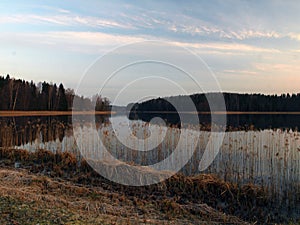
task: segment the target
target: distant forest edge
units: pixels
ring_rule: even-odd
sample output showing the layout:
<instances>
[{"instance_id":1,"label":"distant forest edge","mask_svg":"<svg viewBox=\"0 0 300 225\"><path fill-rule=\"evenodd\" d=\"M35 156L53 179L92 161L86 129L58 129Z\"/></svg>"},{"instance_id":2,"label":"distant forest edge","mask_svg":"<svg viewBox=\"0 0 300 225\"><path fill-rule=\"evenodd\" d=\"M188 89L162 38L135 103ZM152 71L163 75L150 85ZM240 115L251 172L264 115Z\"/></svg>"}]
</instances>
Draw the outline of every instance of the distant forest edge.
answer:
<instances>
[{"instance_id":1,"label":"distant forest edge","mask_svg":"<svg viewBox=\"0 0 300 225\"><path fill-rule=\"evenodd\" d=\"M82 108L73 110L89 110L93 109L97 111L106 111L110 110L110 104L109 100L98 95L93 96L92 99L81 96L76 96L73 89L65 89L62 83L58 85L54 84L45 82L41 82L36 85L33 81L29 82L24 80L11 78L8 74L6 77L0 75L0 110L17 111L17 110L28 111L71 111L73 107L73 100L76 99L76 103L77 101Z\"/></svg>"},{"instance_id":2,"label":"distant forest edge","mask_svg":"<svg viewBox=\"0 0 300 225\"><path fill-rule=\"evenodd\" d=\"M45 81L37 84L19 79L15 79L8 76L0 76L0 110L4 111L59 111L84 110L110 111L111 107L109 99L96 94L91 98L75 95L74 90L69 88L65 89L63 84L56 85ZM235 112L300 112L300 93L296 94L267 95L261 94L216 93L208 93L206 94L194 94L187 96L175 96L153 99L140 103L131 103L127 105L127 110L133 112L173 112L180 111L187 112L194 111L195 108L186 107L187 98L191 98L198 112L210 112L209 104L206 97L209 96L210 99L220 99L220 97L224 97L226 107L225 111ZM73 99L80 104L80 109L73 108ZM122 112L124 108L115 106L115 110ZM170 102L173 102L178 107L176 110ZM222 108L216 109L220 111L224 111Z\"/></svg>"},{"instance_id":3,"label":"distant forest edge","mask_svg":"<svg viewBox=\"0 0 300 225\"><path fill-rule=\"evenodd\" d=\"M300 93L296 94L267 95L261 94L248 94L226 93L209 93L205 94L195 94L187 96L176 96L161 98L153 99L140 103L131 104L126 107L129 109L131 108L131 112L171 112L182 111L180 112L194 111L195 108L187 107L188 98L192 99L197 111L200 112L210 112L209 104L206 97L209 96L209 99L216 99L217 102L223 95L225 101L226 111L233 112L300 112ZM223 111L225 110L217 106L215 110L218 111ZM177 108L177 109L170 103L171 101Z\"/></svg>"}]
</instances>

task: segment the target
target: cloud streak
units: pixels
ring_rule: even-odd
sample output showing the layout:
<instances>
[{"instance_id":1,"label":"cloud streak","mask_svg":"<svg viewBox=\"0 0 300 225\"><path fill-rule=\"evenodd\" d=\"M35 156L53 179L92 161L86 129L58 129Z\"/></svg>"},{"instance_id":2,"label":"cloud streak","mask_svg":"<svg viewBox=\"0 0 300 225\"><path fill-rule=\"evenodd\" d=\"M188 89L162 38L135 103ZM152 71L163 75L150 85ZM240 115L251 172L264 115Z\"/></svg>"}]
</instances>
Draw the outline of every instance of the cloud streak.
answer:
<instances>
[{"instance_id":1,"label":"cloud streak","mask_svg":"<svg viewBox=\"0 0 300 225\"><path fill-rule=\"evenodd\" d=\"M14 40L18 42L23 42L35 44L50 45L54 46L56 45L63 49L72 49L76 51L88 53L99 53L96 46L100 46L110 48L115 46L150 40L156 40L168 42L175 45L186 48L199 53L204 52L202 53L208 52L216 54L222 54L226 55L230 54L234 55L260 53L280 53L279 49L267 48L262 48L250 45L235 43L206 42L202 43L196 43L172 41L165 39L157 38L153 36L120 35L103 33L104 32L90 32L68 31L63 31L57 32L34 32L17 34L15 33L2 33L1 39L5 41ZM89 49L90 52L86 51Z\"/></svg>"},{"instance_id":2,"label":"cloud streak","mask_svg":"<svg viewBox=\"0 0 300 225\"><path fill-rule=\"evenodd\" d=\"M103 19L95 17L85 16L73 15L67 14L69 15L51 15L45 16L34 14L17 14L19 15L4 16L0 16L0 24L19 24L42 25L46 24L51 25L58 25L67 27L68 26L82 26L99 28L103 27L112 28L133 29L134 27L132 25L123 23L117 22L113 20Z\"/></svg>"}]
</instances>

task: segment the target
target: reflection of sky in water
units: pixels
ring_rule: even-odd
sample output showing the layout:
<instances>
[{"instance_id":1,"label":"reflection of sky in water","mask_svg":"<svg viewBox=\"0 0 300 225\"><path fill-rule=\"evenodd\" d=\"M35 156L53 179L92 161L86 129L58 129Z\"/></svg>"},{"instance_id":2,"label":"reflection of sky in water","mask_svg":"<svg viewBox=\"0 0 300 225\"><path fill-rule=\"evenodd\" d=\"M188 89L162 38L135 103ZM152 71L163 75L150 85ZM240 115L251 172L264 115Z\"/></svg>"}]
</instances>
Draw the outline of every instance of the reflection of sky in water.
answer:
<instances>
[{"instance_id":1,"label":"reflection of sky in water","mask_svg":"<svg viewBox=\"0 0 300 225\"><path fill-rule=\"evenodd\" d=\"M299 178L300 158L300 136L298 132L277 130L264 130L262 131L248 131L226 132L224 140L220 151L215 159L205 172L217 173L228 178L229 174L234 181L238 181L243 175L243 180L246 182L252 179L254 183L269 185L273 184L284 185L284 189L288 187L289 179L300 182ZM33 151L40 149L47 149L54 152L61 151L66 151L78 153L78 144L87 147L85 154L92 159L96 159L102 151L98 152L101 145L99 142L99 133L103 133L105 145L114 156L123 161L141 163L147 165L167 157L171 154L179 134L179 129L169 128L163 142L159 145L160 141L159 132L151 134L156 137L154 145L159 147L154 151L139 151L135 153L127 150L116 138L109 126L103 126L93 136L91 128L83 127L82 134L82 138L77 139L77 144L73 136L65 136L62 141L56 140L44 143L41 136L34 141L20 146L18 148ZM187 132L184 141L180 144L181 154L195 150L191 161L181 170L186 174L191 174L198 173L198 166L210 136L210 132L200 131L198 140L193 140L193 132ZM129 122L133 132L146 127L147 133L152 125L139 121L129 121L124 117L116 117L116 122L121 126L125 126ZM136 147L145 147L146 142L141 145L141 140L133 137L128 131L127 141L131 138ZM170 162L177 163L183 159L174 157ZM288 170L280 170L284 165L288 166ZM123 129L119 129L120 132L126 132ZM289 172L289 176L285 175Z\"/></svg>"},{"instance_id":2,"label":"reflection of sky in water","mask_svg":"<svg viewBox=\"0 0 300 225\"><path fill-rule=\"evenodd\" d=\"M126 118L128 117L111 117L110 120L114 133L120 142L128 148L143 151L151 150L160 144L164 140L168 128L165 126L161 126L154 124L150 123L146 123L139 120L137 121L133 121ZM145 148L140 148L140 146L148 146Z\"/></svg>"}]
</instances>

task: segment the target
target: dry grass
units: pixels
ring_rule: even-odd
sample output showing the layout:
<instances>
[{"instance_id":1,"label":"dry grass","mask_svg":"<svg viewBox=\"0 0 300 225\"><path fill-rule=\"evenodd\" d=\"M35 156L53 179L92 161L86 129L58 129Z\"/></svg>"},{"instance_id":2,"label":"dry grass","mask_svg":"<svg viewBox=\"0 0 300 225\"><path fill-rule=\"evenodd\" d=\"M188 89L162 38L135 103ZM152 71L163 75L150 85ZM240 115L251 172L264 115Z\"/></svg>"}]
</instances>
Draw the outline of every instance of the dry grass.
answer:
<instances>
[{"instance_id":1,"label":"dry grass","mask_svg":"<svg viewBox=\"0 0 300 225\"><path fill-rule=\"evenodd\" d=\"M246 224L237 218L228 216L213 209L205 204L189 204L181 205L167 198L155 203L134 197L130 198L121 193L108 191L100 187L80 185L66 180L52 178L39 174L32 174L26 170L22 169L16 170L3 167L0 171L0 200L1 224L103 224L218 224L222 223L237 224ZM161 207L156 207L158 203Z\"/></svg>"},{"instance_id":2,"label":"dry grass","mask_svg":"<svg viewBox=\"0 0 300 225\"><path fill-rule=\"evenodd\" d=\"M0 153L0 190L1 224L11 224L14 219L21 224L27 224L22 221L51 221L45 224L60 224L55 222L59 217L62 224L73 224L78 221L85 224L103 224L112 222L120 224L133 224L137 223L156 224L247 224L237 217L238 216L254 223L269 223L273 221L289 221L283 217L274 217L271 207L271 201L263 188L249 184L240 187L234 184L221 180L213 175L205 174L189 177L178 174L159 184L142 187L130 187L113 183L105 179L93 171L85 161L78 163L75 156L69 153L62 153L54 154L48 151L40 150L32 154L26 151L1 148ZM22 164L20 169L12 169L16 160Z\"/></svg>"},{"instance_id":3,"label":"dry grass","mask_svg":"<svg viewBox=\"0 0 300 225\"><path fill-rule=\"evenodd\" d=\"M68 153L56 154L41 150L35 153L29 153L25 151L1 149L0 190L0 200L1 224L34 224L38 223L43 224L139 224L236 224L247 224L235 216L229 216L210 207L204 203L195 204L189 201L183 203L179 201L180 196L173 196L167 191L169 183L139 188L129 187L112 183L95 174L85 161L81 162L80 169L74 156ZM16 160L21 163L21 168L17 169L12 168Z\"/></svg>"}]
</instances>

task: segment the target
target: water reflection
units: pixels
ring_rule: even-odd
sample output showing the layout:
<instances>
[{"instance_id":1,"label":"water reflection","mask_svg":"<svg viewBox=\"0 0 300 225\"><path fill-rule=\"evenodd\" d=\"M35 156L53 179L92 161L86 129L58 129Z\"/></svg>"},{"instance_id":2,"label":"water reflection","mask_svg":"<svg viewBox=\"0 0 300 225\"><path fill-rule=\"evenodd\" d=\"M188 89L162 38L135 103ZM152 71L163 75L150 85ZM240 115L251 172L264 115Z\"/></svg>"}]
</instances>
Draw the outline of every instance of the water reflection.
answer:
<instances>
[{"instance_id":1,"label":"water reflection","mask_svg":"<svg viewBox=\"0 0 300 225\"><path fill-rule=\"evenodd\" d=\"M142 142L141 139L149 136L149 131L153 125L140 121L128 121L126 117L118 117L117 122L122 126L127 123L130 123L127 139L129 146L135 146L140 149L144 148L149 149L152 145L157 146L149 151L140 151L129 148L121 143L108 123L100 123L95 132L91 126L87 124L77 127L79 136L75 139L70 126L66 126L61 121L53 120L48 124L49 128L44 131L46 125L39 125L31 122L30 126L34 124L38 131L32 132L32 140L35 133L36 137L35 141L28 142L17 147L31 151L41 148L55 152L60 151L67 151L75 154L80 158L79 146L84 147L83 155L89 160L95 160L100 159L108 162L112 157L121 161L141 165L152 165L170 157L169 163L170 168L174 165L185 164L181 172L187 175L191 175L199 173L198 167L208 143L211 133L207 131L197 131L199 136L195 138L194 131L190 130L184 128L180 129L172 127L159 127L163 132L154 133L153 143ZM297 206L299 195L295 195L299 187L300 178L299 174L300 162L300 134L296 131L276 129L272 130L267 129L262 131L246 131L226 132L224 141L217 156L211 165L203 172L216 174L225 180L232 181L239 184L251 183L267 187L271 195L280 200L289 199L291 205ZM190 160L186 163L182 161L186 155L191 155ZM172 155L176 147L180 148L179 155ZM59 134L61 128L64 132L65 137L61 140ZM185 138L181 143L178 139L183 131ZM103 151L103 146L107 149L109 154ZM25 134L30 134L27 129ZM136 138L131 138L133 133ZM123 132L120 129L116 132ZM100 136L101 142L98 141ZM30 129L29 124L26 125Z\"/></svg>"},{"instance_id":2,"label":"water reflection","mask_svg":"<svg viewBox=\"0 0 300 225\"><path fill-rule=\"evenodd\" d=\"M228 114L227 117L227 130L247 130L255 128L260 130L269 129L291 129L296 130L300 125L300 115L270 114L256 115L258 114L248 114L232 115ZM179 127L181 122L178 113L130 113L129 118L133 120L138 120L138 119L149 122L153 117L159 117L165 120L169 124L175 125ZM208 114L198 114L199 121L202 126L202 129L206 130L210 127L211 121L211 116ZM185 121L188 123L190 121ZM219 115L216 115L217 118Z\"/></svg>"},{"instance_id":3,"label":"water reflection","mask_svg":"<svg viewBox=\"0 0 300 225\"><path fill-rule=\"evenodd\" d=\"M32 116L28 117L0 117L0 147L21 145L30 142L34 141L39 138L41 138L43 142L55 141L56 140L62 141L67 131L71 132L72 128L72 116ZM250 130L254 128L262 130L267 129L287 129L297 130L300 125L300 115L258 115L245 114L241 115L227 115L227 131ZM144 113L136 114L132 113L128 115L132 121L141 120L147 122L155 123L152 119L155 117L159 117L163 119L169 127L170 126L181 128L180 119L178 114L158 113ZM199 114L200 128L203 130L210 130L211 115ZM95 122L97 127L109 121L110 116L124 117L127 120L121 113L121 115L95 115ZM90 116L81 115L83 116L77 116L80 123L84 123L84 121L90 121ZM158 121L157 124L162 125L161 121Z\"/></svg>"},{"instance_id":4,"label":"water reflection","mask_svg":"<svg viewBox=\"0 0 300 225\"><path fill-rule=\"evenodd\" d=\"M95 120L97 129L95 133L85 121L89 121L85 116L79 117L81 133L81 138L75 140L70 116L62 116L58 117L34 117L2 118L0 122L0 147L14 147L31 151L39 149L45 149L55 152L62 152L67 151L75 154L78 158L82 156L77 145L85 146L85 156L95 160L102 152L103 145L109 150L110 156L101 155L102 160L113 157L122 161L142 165L151 165L159 162L171 156L175 148L179 145L181 155L170 158L170 166L180 164L185 154L192 155L188 163L182 168L181 172L187 175L199 173L198 167L211 134L210 132L197 130L199 137L196 141L193 131L183 128L159 125L133 120L129 121L125 116L117 117L117 124L129 123L130 130L117 130L120 134L128 132L127 138L128 146L121 143L109 124L109 116L97 116ZM252 124L263 131L245 131L227 132L219 153L211 165L203 172L217 174L222 178L238 183L252 183L267 187L272 195L280 200L288 199L294 204L298 203L299 195L295 195L299 189L300 175L300 134L296 131L275 129L280 127L287 128L297 128L300 124L299 115L228 115L228 124L233 127L248 127L244 124ZM148 138L152 127L159 126L162 132L154 133L154 137L148 142L143 140ZM199 118L202 124L209 123L210 115L200 115ZM183 131L186 135L185 141L179 143L178 138ZM146 121L161 115L156 114L142 117ZM133 147L151 149L151 151L138 151L129 147ZM172 117L176 119L176 115L169 117L164 116L166 121L173 121ZM103 144L99 144L99 136ZM265 129L271 126L273 130ZM136 138L131 139L132 135Z\"/></svg>"},{"instance_id":5,"label":"water reflection","mask_svg":"<svg viewBox=\"0 0 300 225\"><path fill-rule=\"evenodd\" d=\"M48 142L57 140L62 141L66 134L72 132L72 116L29 116L27 117L0 117L0 147L7 147L18 146L33 142L39 139L43 142ZM96 115L95 118L96 123L100 124L104 123L108 121L108 116ZM81 118L83 122L85 119L84 114Z\"/></svg>"}]
</instances>

